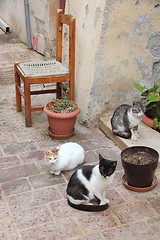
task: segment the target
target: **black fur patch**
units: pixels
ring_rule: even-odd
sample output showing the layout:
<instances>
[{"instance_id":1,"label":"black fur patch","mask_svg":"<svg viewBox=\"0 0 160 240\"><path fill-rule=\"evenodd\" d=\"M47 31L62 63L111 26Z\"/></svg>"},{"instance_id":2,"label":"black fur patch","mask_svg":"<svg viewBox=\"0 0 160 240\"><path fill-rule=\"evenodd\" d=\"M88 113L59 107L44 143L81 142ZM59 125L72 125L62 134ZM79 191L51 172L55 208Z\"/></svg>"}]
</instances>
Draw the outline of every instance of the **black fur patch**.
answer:
<instances>
[{"instance_id":1,"label":"black fur patch","mask_svg":"<svg viewBox=\"0 0 160 240\"><path fill-rule=\"evenodd\" d=\"M82 200L86 198L83 196L88 196L88 192L89 193L87 189L85 187L77 177L77 170L71 177L67 187L67 194L74 197L74 199Z\"/></svg>"},{"instance_id":2,"label":"black fur patch","mask_svg":"<svg viewBox=\"0 0 160 240\"><path fill-rule=\"evenodd\" d=\"M90 180L92 173L93 167L95 166L89 165L84 165L82 168L82 174L87 178L85 179Z\"/></svg>"}]
</instances>

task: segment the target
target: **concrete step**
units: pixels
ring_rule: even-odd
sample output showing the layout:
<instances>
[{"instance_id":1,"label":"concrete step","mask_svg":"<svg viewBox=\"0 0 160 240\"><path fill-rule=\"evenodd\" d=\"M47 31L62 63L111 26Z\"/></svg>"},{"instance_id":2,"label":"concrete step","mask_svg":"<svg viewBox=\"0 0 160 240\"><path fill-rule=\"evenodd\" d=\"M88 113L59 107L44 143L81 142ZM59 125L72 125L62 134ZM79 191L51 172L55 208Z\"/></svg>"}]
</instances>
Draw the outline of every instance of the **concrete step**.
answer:
<instances>
[{"instance_id":1,"label":"concrete step","mask_svg":"<svg viewBox=\"0 0 160 240\"><path fill-rule=\"evenodd\" d=\"M101 117L100 118L99 124L99 128L105 133L107 137L111 139L121 150L125 149L126 147L137 146L145 146L150 147L158 151L159 155L160 153L160 133L147 126L142 123L141 123L139 127L139 132L138 130L140 137L136 140L138 141L134 141L130 139L127 139L121 138L112 133L110 121L111 117L111 115L112 114L108 113L107 114Z\"/></svg>"}]
</instances>

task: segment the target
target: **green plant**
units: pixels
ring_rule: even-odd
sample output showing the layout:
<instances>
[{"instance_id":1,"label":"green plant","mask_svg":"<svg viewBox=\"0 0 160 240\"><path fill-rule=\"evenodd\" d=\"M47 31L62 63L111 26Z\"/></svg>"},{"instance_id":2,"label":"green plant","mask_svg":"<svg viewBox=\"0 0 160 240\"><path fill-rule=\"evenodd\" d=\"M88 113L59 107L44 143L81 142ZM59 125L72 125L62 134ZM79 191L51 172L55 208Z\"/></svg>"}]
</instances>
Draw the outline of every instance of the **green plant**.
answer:
<instances>
[{"instance_id":1,"label":"green plant","mask_svg":"<svg viewBox=\"0 0 160 240\"><path fill-rule=\"evenodd\" d=\"M145 101L146 109L145 113L149 118L153 119L153 127L156 129L160 123L160 80L158 80L149 88L140 84L135 82L133 85L133 86L141 95L143 100L144 99Z\"/></svg>"},{"instance_id":2,"label":"green plant","mask_svg":"<svg viewBox=\"0 0 160 240\"><path fill-rule=\"evenodd\" d=\"M69 113L75 111L77 109L77 105L72 101L67 99L65 96L63 99L54 99L51 103L49 107L49 110L54 112L57 113Z\"/></svg>"},{"instance_id":3,"label":"green plant","mask_svg":"<svg viewBox=\"0 0 160 240\"><path fill-rule=\"evenodd\" d=\"M141 96L142 96L142 100L145 100L146 109L145 114L149 117L153 119L153 127L156 129L160 123L160 79L149 88L145 87L147 86L143 86L140 84L135 82L133 85L134 88L139 92L140 92Z\"/></svg>"}]
</instances>

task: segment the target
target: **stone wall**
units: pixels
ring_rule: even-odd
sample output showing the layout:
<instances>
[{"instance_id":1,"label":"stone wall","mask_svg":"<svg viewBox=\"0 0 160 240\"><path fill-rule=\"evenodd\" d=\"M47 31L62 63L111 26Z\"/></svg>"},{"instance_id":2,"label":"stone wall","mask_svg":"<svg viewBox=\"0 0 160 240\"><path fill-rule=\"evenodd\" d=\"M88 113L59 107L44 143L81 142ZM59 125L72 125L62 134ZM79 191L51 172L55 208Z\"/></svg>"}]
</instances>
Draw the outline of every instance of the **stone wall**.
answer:
<instances>
[{"instance_id":1,"label":"stone wall","mask_svg":"<svg viewBox=\"0 0 160 240\"><path fill-rule=\"evenodd\" d=\"M134 81L151 82L160 76L160 30L159 26L160 20L160 5L158 0L141 1L119 0L98 0L94 2L89 0L82 1L84 2L68 0L67 2L66 9L77 17L77 53L76 58L77 62L76 73L76 92L77 100L82 108L82 112L79 119L86 124L96 123L100 114L112 110L121 103L131 103L134 98L138 97L132 87Z\"/></svg>"}]
</instances>

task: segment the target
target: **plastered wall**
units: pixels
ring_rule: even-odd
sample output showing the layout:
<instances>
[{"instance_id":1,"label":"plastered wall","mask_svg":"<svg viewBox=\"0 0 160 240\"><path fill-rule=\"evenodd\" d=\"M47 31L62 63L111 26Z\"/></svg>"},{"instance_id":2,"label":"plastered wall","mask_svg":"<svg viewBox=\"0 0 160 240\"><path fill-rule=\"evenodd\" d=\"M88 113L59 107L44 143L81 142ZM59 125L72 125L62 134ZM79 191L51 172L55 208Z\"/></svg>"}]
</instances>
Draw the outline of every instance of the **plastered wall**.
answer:
<instances>
[{"instance_id":1,"label":"plastered wall","mask_svg":"<svg viewBox=\"0 0 160 240\"><path fill-rule=\"evenodd\" d=\"M59 0L30 0L29 3L30 17L31 29L31 33L32 47L37 51L43 54L50 53L52 53L52 50L55 45L56 34L56 10L59 6ZM10 27L13 33L23 42L27 43L26 22L25 13L24 0L0 0L0 17L5 20Z\"/></svg>"},{"instance_id":2,"label":"plastered wall","mask_svg":"<svg viewBox=\"0 0 160 240\"><path fill-rule=\"evenodd\" d=\"M137 98L136 93L132 87L134 81L151 82L160 77L160 2L153 0L146 1L112 0L90 1L92 0L78 1L68 0L66 8L77 17L77 54L76 77L76 91L77 100L83 110L80 116L80 120L86 124L97 124L99 115L105 112L112 110L121 103L131 103L134 98Z\"/></svg>"}]
</instances>

